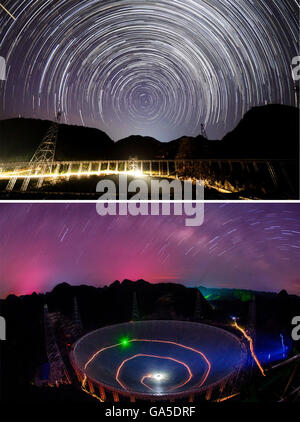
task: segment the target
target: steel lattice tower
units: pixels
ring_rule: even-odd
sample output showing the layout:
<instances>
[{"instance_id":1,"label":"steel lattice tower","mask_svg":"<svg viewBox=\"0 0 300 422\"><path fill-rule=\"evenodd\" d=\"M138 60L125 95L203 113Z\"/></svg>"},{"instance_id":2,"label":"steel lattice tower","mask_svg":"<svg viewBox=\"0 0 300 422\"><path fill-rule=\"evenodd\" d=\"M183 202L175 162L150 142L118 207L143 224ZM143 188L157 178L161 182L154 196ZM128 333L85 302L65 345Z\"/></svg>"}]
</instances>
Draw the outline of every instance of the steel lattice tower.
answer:
<instances>
[{"instance_id":1,"label":"steel lattice tower","mask_svg":"<svg viewBox=\"0 0 300 422\"><path fill-rule=\"evenodd\" d=\"M135 291L133 294L132 312L132 321L136 321L140 320L139 310L138 308L137 295Z\"/></svg>"},{"instance_id":2,"label":"steel lattice tower","mask_svg":"<svg viewBox=\"0 0 300 422\"><path fill-rule=\"evenodd\" d=\"M295 105L298 109L299 107L299 81L298 84L295 80L294 85L295 101Z\"/></svg>"},{"instance_id":3,"label":"steel lattice tower","mask_svg":"<svg viewBox=\"0 0 300 422\"><path fill-rule=\"evenodd\" d=\"M129 157L129 163L128 167L130 171L134 172L138 170L137 157Z\"/></svg>"},{"instance_id":4,"label":"steel lattice tower","mask_svg":"<svg viewBox=\"0 0 300 422\"><path fill-rule=\"evenodd\" d=\"M56 341L54 330L50 315L49 316L48 306L44 304L44 320L45 342L46 350L49 363L50 364L49 385L55 385L57 386L61 383L70 383L69 376L65 365L62 358L58 345Z\"/></svg>"},{"instance_id":5,"label":"steel lattice tower","mask_svg":"<svg viewBox=\"0 0 300 422\"><path fill-rule=\"evenodd\" d=\"M256 337L256 298L254 294L253 293L253 297L249 305L247 331L250 336L251 336L253 342L253 346L255 349ZM252 358L251 361L251 371L255 367L255 363Z\"/></svg>"},{"instance_id":6,"label":"steel lattice tower","mask_svg":"<svg viewBox=\"0 0 300 422\"><path fill-rule=\"evenodd\" d=\"M205 138L206 139L207 139L207 135L206 130L204 124L201 124L201 136Z\"/></svg>"},{"instance_id":7,"label":"steel lattice tower","mask_svg":"<svg viewBox=\"0 0 300 422\"><path fill-rule=\"evenodd\" d=\"M207 153L209 149L208 140L206 129L204 124L201 124L201 135L204 139L202 144L203 146L203 152L206 153Z\"/></svg>"},{"instance_id":8,"label":"steel lattice tower","mask_svg":"<svg viewBox=\"0 0 300 422\"><path fill-rule=\"evenodd\" d=\"M201 295L199 290L197 290L195 302L194 317L197 320L199 320L203 318L203 305Z\"/></svg>"},{"instance_id":9,"label":"steel lattice tower","mask_svg":"<svg viewBox=\"0 0 300 422\"><path fill-rule=\"evenodd\" d=\"M73 302L73 321L76 327L77 334L78 338L81 334L83 330L83 326L81 318L79 311L77 299L78 298L74 297Z\"/></svg>"},{"instance_id":10,"label":"steel lattice tower","mask_svg":"<svg viewBox=\"0 0 300 422\"><path fill-rule=\"evenodd\" d=\"M56 120L52 123L47 132L43 140L34 154L29 164L29 174L44 174L51 173L55 156L57 139L58 132L61 115L61 111L59 110L56 116ZM28 176L23 182L21 189L21 191L26 191L30 181ZM37 188L41 188L44 178L39 178L37 184Z\"/></svg>"},{"instance_id":11,"label":"steel lattice tower","mask_svg":"<svg viewBox=\"0 0 300 422\"><path fill-rule=\"evenodd\" d=\"M255 339L256 329L256 298L254 294L253 293L253 297L249 305L248 318L248 326L250 332L251 330L253 340Z\"/></svg>"},{"instance_id":12,"label":"steel lattice tower","mask_svg":"<svg viewBox=\"0 0 300 422\"><path fill-rule=\"evenodd\" d=\"M299 80L296 79L296 75L294 75L294 71L293 66L290 66L292 75L293 75L293 88L295 99L295 107L299 108Z\"/></svg>"}]
</instances>

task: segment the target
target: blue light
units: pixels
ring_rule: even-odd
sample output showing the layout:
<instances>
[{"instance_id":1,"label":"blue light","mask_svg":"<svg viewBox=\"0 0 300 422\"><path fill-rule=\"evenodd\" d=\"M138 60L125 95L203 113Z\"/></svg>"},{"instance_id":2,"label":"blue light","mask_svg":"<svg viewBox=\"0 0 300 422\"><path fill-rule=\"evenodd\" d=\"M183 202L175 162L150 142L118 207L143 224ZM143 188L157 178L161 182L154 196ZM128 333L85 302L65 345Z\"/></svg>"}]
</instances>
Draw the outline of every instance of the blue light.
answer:
<instances>
[{"instance_id":1,"label":"blue light","mask_svg":"<svg viewBox=\"0 0 300 422\"><path fill-rule=\"evenodd\" d=\"M286 353L285 353L287 349L287 348L284 343L284 338L282 334L280 334L282 346L283 354L283 358L287 357L286 356Z\"/></svg>"},{"instance_id":2,"label":"blue light","mask_svg":"<svg viewBox=\"0 0 300 422\"><path fill-rule=\"evenodd\" d=\"M282 334L278 333L267 333L258 331L256 336L256 340L255 349L258 357L262 364L268 364L286 359L292 347L292 341L287 337Z\"/></svg>"}]
</instances>

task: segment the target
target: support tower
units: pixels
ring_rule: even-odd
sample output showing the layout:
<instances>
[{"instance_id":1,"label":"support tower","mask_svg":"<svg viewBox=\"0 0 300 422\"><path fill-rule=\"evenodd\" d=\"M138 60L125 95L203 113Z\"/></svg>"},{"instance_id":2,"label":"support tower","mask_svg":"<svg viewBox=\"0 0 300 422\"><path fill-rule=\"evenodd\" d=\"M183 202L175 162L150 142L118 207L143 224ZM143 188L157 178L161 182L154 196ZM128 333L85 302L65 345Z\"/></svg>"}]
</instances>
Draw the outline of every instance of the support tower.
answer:
<instances>
[{"instance_id":1,"label":"support tower","mask_svg":"<svg viewBox=\"0 0 300 422\"><path fill-rule=\"evenodd\" d=\"M50 367L50 371L48 383L52 386L59 386L59 384L70 384L70 379L65 365L63 360L56 340L55 335L54 329L48 309L48 305L44 305L44 323L45 341L45 345L48 359Z\"/></svg>"},{"instance_id":2,"label":"support tower","mask_svg":"<svg viewBox=\"0 0 300 422\"><path fill-rule=\"evenodd\" d=\"M34 154L29 164L29 174L46 174L52 172L53 164L55 156L57 139L61 114L60 109L57 113L55 121L51 124L43 140ZM28 176L23 182L21 189L24 193L27 190L30 180ZM38 179L37 188L41 188L44 178L42 177Z\"/></svg>"}]
</instances>

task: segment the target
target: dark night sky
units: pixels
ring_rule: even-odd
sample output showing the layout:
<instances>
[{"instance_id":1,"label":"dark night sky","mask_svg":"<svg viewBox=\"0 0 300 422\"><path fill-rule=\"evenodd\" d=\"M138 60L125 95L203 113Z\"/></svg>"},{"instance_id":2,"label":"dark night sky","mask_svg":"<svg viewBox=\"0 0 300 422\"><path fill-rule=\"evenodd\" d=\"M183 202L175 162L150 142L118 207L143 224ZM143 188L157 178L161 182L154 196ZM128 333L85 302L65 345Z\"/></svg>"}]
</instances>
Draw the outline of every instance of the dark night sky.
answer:
<instances>
[{"instance_id":1,"label":"dark night sky","mask_svg":"<svg viewBox=\"0 0 300 422\"><path fill-rule=\"evenodd\" d=\"M141 278L151 282L180 282L189 286L200 285L211 287L228 287L275 291L285 289L290 293L300 294L300 204L255 204L251 203L221 204L206 204L204 225L192 228L184 226L184 217L177 216L99 217L94 204L20 204L0 204L0 231L1 235L0 250L0 298L10 294L26 294L51 290L57 283L66 282L74 285L83 283L99 286L127 278L135 280Z\"/></svg>"},{"instance_id":2,"label":"dark night sky","mask_svg":"<svg viewBox=\"0 0 300 422\"><path fill-rule=\"evenodd\" d=\"M169 140L184 135L199 135L201 122L206 124L209 138L219 138L233 128L250 107L267 103L294 104L293 85L290 68L292 57L297 55L299 5L296 0L246 0L161 0L155 1L125 0L119 1L105 0L3 0L2 4L16 17L15 21L0 8L0 55L7 60L7 81L0 81L0 119L18 116L53 119L59 100L63 111L63 122L96 127L105 131L115 140L131 134L151 135L161 140Z\"/></svg>"}]
</instances>

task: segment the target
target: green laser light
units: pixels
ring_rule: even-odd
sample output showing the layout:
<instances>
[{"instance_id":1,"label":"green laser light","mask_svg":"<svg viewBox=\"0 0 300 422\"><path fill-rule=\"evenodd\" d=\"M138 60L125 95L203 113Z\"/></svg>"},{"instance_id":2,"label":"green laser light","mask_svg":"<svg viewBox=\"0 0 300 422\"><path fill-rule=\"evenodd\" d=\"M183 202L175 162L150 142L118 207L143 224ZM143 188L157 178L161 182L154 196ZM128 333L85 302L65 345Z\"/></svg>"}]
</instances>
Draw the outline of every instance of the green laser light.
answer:
<instances>
[{"instance_id":1,"label":"green laser light","mask_svg":"<svg viewBox=\"0 0 300 422\"><path fill-rule=\"evenodd\" d=\"M128 346L130 342L128 338L122 338L120 342L123 347L127 347Z\"/></svg>"}]
</instances>

